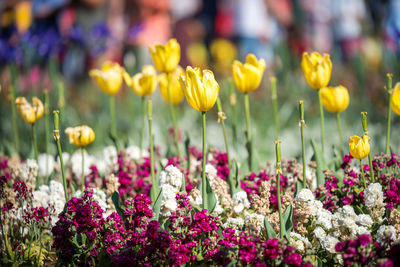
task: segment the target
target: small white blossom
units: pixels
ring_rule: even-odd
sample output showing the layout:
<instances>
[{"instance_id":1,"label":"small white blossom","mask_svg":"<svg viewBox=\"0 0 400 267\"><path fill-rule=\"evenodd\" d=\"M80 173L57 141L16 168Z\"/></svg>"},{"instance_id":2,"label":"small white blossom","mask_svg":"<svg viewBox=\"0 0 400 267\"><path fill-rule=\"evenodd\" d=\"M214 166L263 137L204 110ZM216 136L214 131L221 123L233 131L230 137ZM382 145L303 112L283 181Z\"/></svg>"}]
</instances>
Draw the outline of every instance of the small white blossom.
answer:
<instances>
[{"instance_id":1,"label":"small white blossom","mask_svg":"<svg viewBox=\"0 0 400 267\"><path fill-rule=\"evenodd\" d=\"M47 177L53 172L55 164L55 160L53 156L48 154L41 154L38 156L39 174L41 176Z\"/></svg>"},{"instance_id":2,"label":"small white blossom","mask_svg":"<svg viewBox=\"0 0 400 267\"><path fill-rule=\"evenodd\" d=\"M295 197L299 200L303 202L305 202L314 201L315 199L315 198L312 192L310 191L312 190L307 189L303 189L298 193L299 194Z\"/></svg>"},{"instance_id":3,"label":"small white blossom","mask_svg":"<svg viewBox=\"0 0 400 267\"><path fill-rule=\"evenodd\" d=\"M383 200L384 202L384 198L381 184L377 183L373 183L368 186L364 191L364 200L366 207L370 208L377 207L383 207L384 205Z\"/></svg>"},{"instance_id":4,"label":"small white blossom","mask_svg":"<svg viewBox=\"0 0 400 267\"><path fill-rule=\"evenodd\" d=\"M396 233L396 229L391 225L381 225L377 232L377 242L378 242L382 245L383 245L385 241L395 241L397 240Z\"/></svg>"},{"instance_id":5,"label":"small white blossom","mask_svg":"<svg viewBox=\"0 0 400 267\"><path fill-rule=\"evenodd\" d=\"M250 207L250 203L248 200L247 195L245 191L241 190L233 195L231 202L231 206L233 207L233 211L237 214L241 213L241 212Z\"/></svg>"}]
</instances>

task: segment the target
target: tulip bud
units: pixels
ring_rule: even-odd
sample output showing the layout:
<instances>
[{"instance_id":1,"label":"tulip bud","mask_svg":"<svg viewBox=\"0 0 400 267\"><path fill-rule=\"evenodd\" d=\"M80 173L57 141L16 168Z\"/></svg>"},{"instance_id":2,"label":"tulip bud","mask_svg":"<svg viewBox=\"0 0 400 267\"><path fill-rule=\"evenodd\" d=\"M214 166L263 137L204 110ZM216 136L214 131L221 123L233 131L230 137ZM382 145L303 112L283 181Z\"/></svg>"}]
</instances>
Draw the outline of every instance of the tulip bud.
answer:
<instances>
[{"instance_id":1,"label":"tulip bud","mask_svg":"<svg viewBox=\"0 0 400 267\"><path fill-rule=\"evenodd\" d=\"M246 63L244 64L236 60L234 62L232 66L232 73L235 85L240 92L247 93L256 90L259 86L261 82L263 74L265 70L266 66L264 59L257 60L254 54L249 54L246 59Z\"/></svg>"},{"instance_id":2,"label":"tulip bud","mask_svg":"<svg viewBox=\"0 0 400 267\"><path fill-rule=\"evenodd\" d=\"M201 112L205 112L211 109L214 105L217 99L219 92L219 86L216 80L215 80L213 72L209 70L203 70L203 72L198 68L193 69L192 67L188 66L186 70L186 77L182 75L180 78L180 81L184 89L184 93L189 104L196 110Z\"/></svg>"},{"instance_id":3,"label":"tulip bud","mask_svg":"<svg viewBox=\"0 0 400 267\"><path fill-rule=\"evenodd\" d=\"M169 74L170 76L169 87L170 85L171 102L174 106L182 102L184 95L183 89L180 82L179 81L179 77L183 75L184 73L183 69L179 66L178 66L173 73ZM168 79L167 74L164 73L159 76L159 78L160 92L163 99L168 103L169 103L168 87Z\"/></svg>"},{"instance_id":4,"label":"tulip bud","mask_svg":"<svg viewBox=\"0 0 400 267\"><path fill-rule=\"evenodd\" d=\"M69 142L74 145L76 146L83 147L88 145L94 141L95 139L95 135L94 131L90 127L86 125L81 125L83 126L72 127L68 127L65 131L69 138Z\"/></svg>"},{"instance_id":5,"label":"tulip bud","mask_svg":"<svg viewBox=\"0 0 400 267\"><path fill-rule=\"evenodd\" d=\"M131 88L133 92L142 97L145 97L151 94L155 91L157 84L157 79L156 72L153 66L151 65L146 65L142 67L142 72L136 74L132 77L130 77L128 73L124 71L123 76L124 79L126 84Z\"/></svg>"},{"instance_id":6,"label":"tulip bud","mask_svg":"<svg viewBox=\"0 0 400 267\"><path fill-rule=\"evenodd\" d=\"M89 75L95 78L99 86L104 93L111 95L117 94L122 85L122 81L123 69L118 63L112 62L105 62L102 67L101 70L95 69L90 70Z\"/></svg>"},{"instance_id":7,"label":"tulip bud","mask_svg":"<svg viewBox=\"0 0 400 267\"><path fill-rule=\"evenodd\" d=\"M391 104L391 106L394 112L398 115L400 115L400 84L398 81L395 86L393 90Z\"/></svg>"},{"instance_id":8,"label":"tulip bud","mask_svg":"<svg viewBox=\"0 0 400 267\"><path fill-rule=\"evenodd\" d=\"M180 46L176 39L170 39L166 45L157 44L148 48L153 59L153 62L156 68L159 72L168 73L174 71L179 63L180 59Z\"/></svg>"},{"instance_id":9,"label":"tulip bud","mask_svg":"<svg viewBox=\"0 0 400 267\"><path fill-rule=\"evenodd\" d=\"M327 86L330 80L331 75L332 65L329 54L325 54L323 56L317 52L313 52L309 56L307 52L304 52L302 58L301 65L306 79L309 85L314 89L319 89Z\"/></svg>"},{"instance_id":10,"label":"tulip bud","mask_svg":"<svg viewBox=\"0 0 400 267\"><path fill-rule=\"evenodd\" d=\"M35 123L43 116L44 112L44 108L43 104L39 98L35 97L32 98L32 104L31 104L27 101L25 97L18 97L15 102L17 106L18 111L20 115L23 119L25 121L28 123L33 124Z\"/></svg>"},{"instance_id":11,"label":"tulip bud","mask_svg":"<svg viewBox=\"0 0 400 267\"><path fill-rule=\"evenodd\" d=\"M327 87L321 88L321 91L322 103L327 111L334 113L341 112L345 110L348 107L349 103L349 94L347 88L341 85L334 87Z\"/></svg>"},{"instance_id":12,"label":"tulip bud","mask_svg":"<svg viewBox=\"0 0 400 267\"><path fill-rule=\"evenodd\" d=\"M349 149L352 156L357 159L362 159L366 157L367 157L370 152L370 148L369 137L368 135L364 134L362 138L358 136L355 136L349 137Z\"/></svg>"}]
</instances>

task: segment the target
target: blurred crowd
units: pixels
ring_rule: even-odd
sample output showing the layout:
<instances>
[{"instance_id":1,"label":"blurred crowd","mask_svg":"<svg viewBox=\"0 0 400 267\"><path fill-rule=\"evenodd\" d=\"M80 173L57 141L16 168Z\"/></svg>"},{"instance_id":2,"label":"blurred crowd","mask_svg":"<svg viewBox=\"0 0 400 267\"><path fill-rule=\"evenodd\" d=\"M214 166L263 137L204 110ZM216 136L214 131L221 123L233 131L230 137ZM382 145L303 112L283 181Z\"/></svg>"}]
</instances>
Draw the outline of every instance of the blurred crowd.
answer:
<instances>
[{"instance_id":1,"label":"blurred crowd","mask_svg":"<svg viewBox=\"0 0 400 267\"><path fill-rule=\"evenodd\" d=\"M335 53L342 62L346 62L359 55L360 51L367 50L373 62L376 54L383 50L390 51L393 55L400 56L400 0L149 0L1 0L0 5L0 66L15 64L23 69L43 68L54 62L59 70L69 79L75 80L87 76L87 70L105 60L113 60L121 63L133 72L142 65L151 61L147 46L156 43L163 43L174 36L181 45L182 51L181 65L208 66L211 61L217 62L213 65L222 70L235 58L245 59L246 54L251 52L265 59L268 65L275 59L276 50L285 47L291 54L300 56L303 51L316 50L320 52Z\"/></svg>"}]
</instances>

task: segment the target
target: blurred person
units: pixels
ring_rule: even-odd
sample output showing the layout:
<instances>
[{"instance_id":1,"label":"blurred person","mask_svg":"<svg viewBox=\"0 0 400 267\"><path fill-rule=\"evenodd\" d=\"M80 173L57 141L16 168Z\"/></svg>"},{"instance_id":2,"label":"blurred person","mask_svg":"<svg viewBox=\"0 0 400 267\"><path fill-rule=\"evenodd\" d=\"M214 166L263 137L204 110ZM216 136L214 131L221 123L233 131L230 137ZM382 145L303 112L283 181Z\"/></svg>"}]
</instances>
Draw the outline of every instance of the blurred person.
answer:
<instances>
[{"instance_id":1,"label":"blurred person","mask_svg":"<svg viewBox=\"0 0 400 267\"><path fill-rule=\"evenodd\" d=\"M271 62L273 59L273 44L279 37L279 33L276 21L274 19L269 12L266 0L235 0L235 33L238 40L240 57L243 61L248 53L253 53L260 58L264 58L267 62Z\"/></svg>"},{"instance_id":2,"label":"blurred person","mask_svg":"<svg viewBox=\"0 0 400 267\"><path fill-rule=\"evenodd\" d=\"M397 54L397 58L398 57L400 56L400 1L396 0L391 0L387 6L387 18L384 24L386 36L386 45L390 51Z\"/></svg>"},{"instance_id":3,"label":"blurred person","mask_svg":"<svg viewBox=\"0 0 400 267\"><path fill-rule=\"evenodd\" d=\"M332 17L334 37L336 42L338 43L341 51L342 58L346 61L354 57L360 52L362 43L362 23L366 16L366 9L365 4L363 0L336 0L332 2Z\"/></svg>"},{"instance_id":4,"label":"blurred person","mask_svg":"<svg viewBox=\"0 0 400 267\"><path fill-rule=\"evenodd\" d=\"M333 45L333 39L331 27L332 14L331 5L333 1L329 0L299 0L300 5L304 14L305 28L304 26L305 33L304 31L305 49L308 51L315 50L321 53L330 53Z\"/></svg>"},{"instance_id":5,"label":"blurred person","mask_svg":"<svg viewBox=\"0 0 400 267\"><path fill-rule=\"evenodd\" d=\"M128 51L133 50L135 51L136 65L136 69L140 69L141 66L145 64L150 64L152 61L147 47L156 43L166 43L171 36L170 0L126 0L124 9L128 24L127 37Z\"/></svg>"}]
</instances>

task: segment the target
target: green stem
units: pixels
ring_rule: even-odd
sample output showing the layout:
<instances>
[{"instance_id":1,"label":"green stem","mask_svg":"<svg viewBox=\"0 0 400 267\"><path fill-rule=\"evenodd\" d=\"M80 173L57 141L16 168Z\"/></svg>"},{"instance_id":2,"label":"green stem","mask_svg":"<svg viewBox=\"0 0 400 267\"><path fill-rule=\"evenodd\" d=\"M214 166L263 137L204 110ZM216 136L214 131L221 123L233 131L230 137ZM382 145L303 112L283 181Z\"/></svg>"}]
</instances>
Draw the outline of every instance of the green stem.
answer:
<instances>
[{"instance_id":1,"label":"green stem","mask_svg":"<svg viewBox=\"0 0 400 267\"><path fill-rule=\"evenodd\" d=\"M236 150L237 140L237 125L236 98L236 94L232 79L230 79L229 78L228 83L230 94L230 104L232 117L231 124L232 129L233 143L235 144L235 148Z\"/></svg>"},{"instance_id":2,"label":"green stem","mask_svg":"<svg viewBox=\"0 0 400 267\"><path fill-rule=\"evenodd\" d=\"M10 98L11 108L12 122L12 126L13 130L15 147L18 154L20 152L19 149L20 145L19 144L19 136L17 123L16 116L15 94L15 89L13 85L11 85L10 88Z\"/></svg>"},{"instance_id":3,"label":"green stem","mask_svg":"<svg viewBox=\"0 0 400 267\"><path fill-rule=\"evenodd\" d=\"M167 73L167 86L169 107L172 120L173 124L174 134L174 142L176 149L177 156L180 158L180 152L178 139L178 132L177 121L173 103L172 102L171 90L170 88L171 80L170 82L171 77L170 73Z\"/></svg>"},{"instance_id":4,"label":"green stem","mask_svg":"<svg viewBox=\"0 0 400 267\"><path fill-rule=\"evenodd\" d=\"M362 161L360 158L360 167L362 175L362 178L364 189L367 188L366 183L364 172L363 167Z\"/></svg>"},{"instance_id":5,"label":"green stem","mask_svg":"<svg viewBox=\"0 0 400 267\"><path fill-rule=\"evenodd\" d=\"M225 146L226 151L227 155L228 166L230 169L230 160L229 145L228 141L226 128L225 125L224 118L220 118L220 120L223 131ZM222 106L219 96L217 99L217 105L218 111L219 113L223 113Z\"/></svg>"},{"instance_id":6,"label":"green stem","mask_svg":"<svg viewBox=\"0 0 400 267\"><path fill-rule=\"evenodd\" d=\"M38 149L37 145L36 130L35 123L30 124L32 125L32 139L34 152L34 156L37 163L38 163Z\"/></svg>"},{"instance_id":7,"label":"green stem","mask_svg":"<svg viewBox=\"0 0 400 267\"><path fill-rule=\"evenodd\" d=\"M38 258L37 266L40 266L40 260L42 252L42 229L40 229L39 234L39 240L40 246Z\"/></svg>"},{"instance_id":8,"label":"green stem","mask_svg":"<svg viewBox=\"0 0 400 267\"><path fill-rule=\"evenodd\" d=\"M252 149L253 149L252 145L251 134L251 122L250 111L249 98L248 93L244 93L244 100L246 120L246 131L247 141L246 146L248 153L248 165L250 172L253 168L253 153Z\"/></svg>"},{"instance_id":9,"label":"green stem","mask_svg":"<svg viewBox=\"0 0 400 267\"><path fill-rule=\"evenodd\" d=\"M280 182L280 176L282 172L281 165L281 154L280 141L275 141L276 157L276 171L277 189L277 193L278 207L280 226L280 238L282 239L284 235L284 225L282 213L281 201Z\"/></svg>"},{"instance_id":10,"label":"green stem","mask_svg":"<svg viewBox=\"0 0 400 267\"><path fill-rule=\"evenodd\" d=\"M319 101L320 117L321 135L321 139L322 151L324 157L325 149L325 135L324 118L324 112L323 108L322 99L321 90L318 90Z\"/></svg>"},{"instance_id":11,"label":"green stem","mask_svg":"<svg viewBox=\"0 0 400 267\"><path fill-rule=\"evenodd\" d=\"M202 112L202 123L203 135L203 139L202 146L203 144L202 150L203 154L202 165L202 207L203 209L207 209L208 207L207 194L206 189L207 191L206 181L207 177L206 179L206 112Z\"/></svg>"},{"instance_id":12,"label":"green stem","mask_svg":"<svg viewBox=\"0 0 400 267\"><path fill-rule=\"evenodd\" d=\"M110 111L110 117L111 135L114 140L113 140L117 145L117 139L116 141L117 135L116 125L115 116L115 95L110 95L109 99L110 101L109 105ZM117 149L118 151L118 148Z\"/></svg>"},{"instance_id":13,"label":"green stem","mask_svg":"<svg viewBox=\"0 0 400 267\"><path fill-rule=\"evenodd\" d=\"M388 79L388 83L387 90L389 98L388 100L387 111L387 124L386 139L385 154L388 155L389 155L390 143L390 135L391 117L391 110L392 92L392 74L388 73L387 75Z\"/></svg>"},{"instance_id":14,"label":"green stem","mask_svg":"<svg viewBox=\"0 0 400 267\"><path fill-rule=\"evenodd\" d=\"M58 103L60 114L60 119L63 123L64 110L65 104L64 87L64 84L61 80L58 85Z\"/></svg>"},{"instance_id":15,"label":"green stem","mask_svg":"<svg viewBox=\"0 0 400 267\"><path fill-rule=\"evenodd\" d=\"M154 146L153 142L152 125L152 100L150 97L148 100L148 122L149 130L150 150L151 172L152 185L151 190L151 200L154 202L157 197L159 190L159 186L155 176L154 163Z\"/></svg>"},{"instance_id":16,"label":"green stem","mask_svg":"<svg viewBox=\"0 0 400 267\"><path fill-rule=\"evenodd\" d=\"M369 137L367 126L367 112L361 112L362 118L362 125L364 133L364 135L367 135ZM370 170L370 178L372 181L373 182L375 181L374 176L373 166L372 164L371 151L368 155L368 158Z\"/></svg>"},{"instance_id":17,"label":"green stem","mask_svg":"<svg viewBox=\"0 0 400 267\"><path fill-rule=\"evenodd\" d=\"M59 125L59 112L60 111L57 110L53 111L54 117L54 128L53 133L54 139L56 143L59 157L61 168L62 177L64 190L65 198L66 203L68 201L67 184L66 180L65 171L63 160L61 144L60 140Z\"/></svg>"},{"instance_id":18,"label":"green stem","mask_svg":"<svg viewBox=\"0 0 400 267\"><path fill-rule=\"evenodd\" d=\"M247 142L250 142L251 140L251 120L250 115L249 98L248 93L244 93L244 103L245 107L246 123L246 128Z\"/></svg>"},{"instance_id":19,"label":"green stem","mask_svg":"<svg viewBox=\"0 0 400 267\"><path fill-rule=\"evenodd\" d=\"M278 102L277 98L276 77L272 77L270 78L271 86L271 96L273 107L273 111L275 126L276 138L279 138L280 130L280 126L278 112Z\"/></svg>"},{"instance_id":20,"label":"green stem","mask_svg":"<svg viewBox=\"0 0 400 267\"><path fill-rule=\"evenodd\" d=\"M140 136L139 142L140 152L140 156L142 157L143 146L143 142L145 131L145 122L146 110L146 106L145 97L143 97L141 98L142 118L142 124Z\"/></svg>"},{"instance_id":21,"label":"green stem","mask_svg":"<svg viewBox=\"0 0 400 267\"><path fill-rule=\"evenodd\" d=\"M301 137L302 151L302 155L303 173L303 188L307 188L306 179L306 164L305 151L304 132L305 121L304 118L304 101L302 100L299 101L300 119L300 123L299 121Z\"/></svg>"},{"instance_id":22,"label":"green stem","mask_svg":"<svg viewBox=\"0 0 400 267\"><path fill-rule=\"evenodd\" d=\"M48 159L49 149L48 151L49 137L49 127L50 129L49 122L49 95L47 90L45 90L44 93L44 108L45 130L45 143L46 161L46 175L48 172L49 164ZM45 179L45 177L42 178ZM43 182L45 182L44 180Z\"/></svg>"},{"instance_id":23,"label":"green stem","mask_svg":"<svg viewBox=\"0 0 400 267\"><path fill-rule=\"evenodd\" d=\"M82 147L79 149L81 150L81 154L82 168L81 183L82 183L81 187L82 185L82 193L84 192L85 188L85 181L84 166L84 148Z\"/></svg>"},{"instance_id":24,"label":"green stem","mask_svg":"<svg viewBox=\"0 0 400 267\"><path fill-rule=\"evenodd\" d=\"M338 132L340 141L339 145L340 143L340 149L342 155L344 152L344 145L343 138L342 129L341 125L340 112L338 112L336 113L336 117Z\"/></svg>"}]
</instances>

